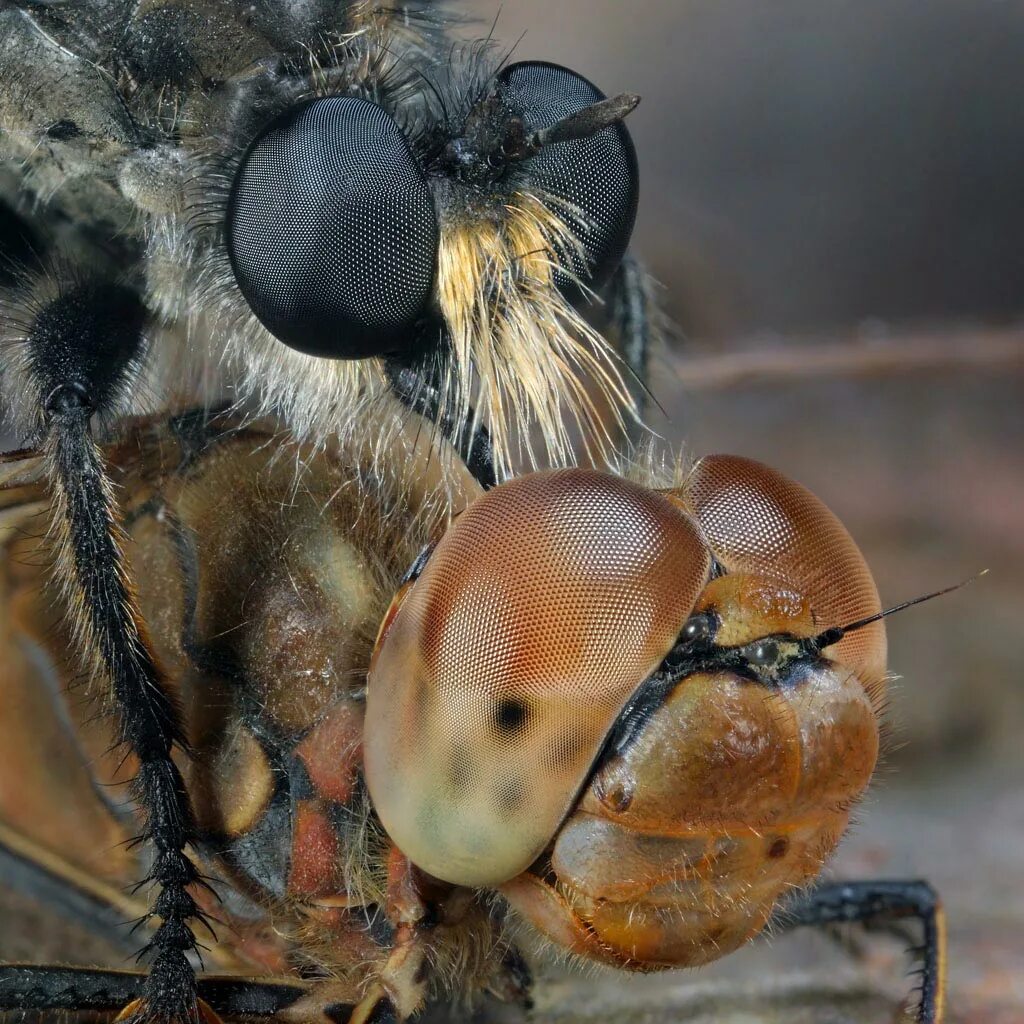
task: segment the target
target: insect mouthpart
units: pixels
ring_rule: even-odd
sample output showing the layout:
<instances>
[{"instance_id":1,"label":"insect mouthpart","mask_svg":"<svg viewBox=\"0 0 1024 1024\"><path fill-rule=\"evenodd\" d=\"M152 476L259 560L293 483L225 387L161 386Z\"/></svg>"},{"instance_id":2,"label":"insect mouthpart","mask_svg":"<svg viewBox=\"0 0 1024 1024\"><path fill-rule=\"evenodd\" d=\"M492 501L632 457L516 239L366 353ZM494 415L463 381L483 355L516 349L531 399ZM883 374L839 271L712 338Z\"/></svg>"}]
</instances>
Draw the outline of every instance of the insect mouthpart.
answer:
<instances>
[{"instance_id":1,"label":"insect mouthpart","mask_svg":"<svg viewBox=\"0 0 1024 1024\"><path fill-rule=\"evenodd\" d=\"M697 671L683 677L630 733L628 742L614 741L598 764L582 796L553 839L543 878L531 870L499 887L513 906L544 934L553 938L572 933L575 952L602 961L641 969L700 965L735 949L761 930L781 895L815 877L846 828L851 807L869 782L878 751L877 720L862 683L851 672L822 660L800 666L798 686L763 686L732 670Z\"/></svg>"},{"instance_id":2,"label":"insect mouthpart","mask_svg":"<svg viewBox=\"0 0 1024 1024\"><path fill-rule=\"evenodd\" d=\"M873 703L872 646L841 649L835 645L895 612L956 589L958 585L819 631L809 601L781 580L743 572L716 577L707 585L672 651L630 699L619 718L579 800L536 865L498 889L543 934L585 957L635 969L697 966L739 947L762 929L782 896L816 877L847 827L850 810L870 780L878 752L878 719Z\"/></svg>"},{"instance_id":3,"label":"insect mouthpart","mask_svg":"<svg viewBox=\"0 0 1024 1024\"><path fill-rule=\"evenodd\" d=\"M700 965L738 947L761 930L782 894L816 876L846 828L850 810L870 779L878 752L878 725L866 680L856 668L823 655L823 641L837 641L836 631L816 632L811 604L790 583L750 573L732 573L709 581L671 652L631 698L616 723L579 800L558 831L538 873L533 869L499 887L514 906L548 937L573 935L574 951L598 960L639 969Z\"/></svg>"}]
</instances>

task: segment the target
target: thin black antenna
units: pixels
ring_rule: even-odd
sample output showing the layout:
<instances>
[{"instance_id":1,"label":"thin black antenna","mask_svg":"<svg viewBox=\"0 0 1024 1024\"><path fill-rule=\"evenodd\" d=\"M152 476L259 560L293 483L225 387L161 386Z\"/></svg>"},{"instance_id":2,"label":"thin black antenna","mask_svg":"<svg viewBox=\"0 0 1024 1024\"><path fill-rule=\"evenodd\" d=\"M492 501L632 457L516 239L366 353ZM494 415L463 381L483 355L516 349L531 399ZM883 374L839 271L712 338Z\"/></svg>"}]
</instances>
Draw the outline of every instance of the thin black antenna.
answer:
<instances>
[{"instance_id":1,"label":"thin black antenna","mask_svg":"<svg viewBox=\"0 0 1024 1024\"><path fill-rule=\"evenodd\" d=\"M898 612L960 589L987 574L989 570L985 569L973 576L945 588L903 602L884 610L841 627L833 627L804 642L812 650L819 651L837 642L848 634Z\"/></svg>"}]
</instances>

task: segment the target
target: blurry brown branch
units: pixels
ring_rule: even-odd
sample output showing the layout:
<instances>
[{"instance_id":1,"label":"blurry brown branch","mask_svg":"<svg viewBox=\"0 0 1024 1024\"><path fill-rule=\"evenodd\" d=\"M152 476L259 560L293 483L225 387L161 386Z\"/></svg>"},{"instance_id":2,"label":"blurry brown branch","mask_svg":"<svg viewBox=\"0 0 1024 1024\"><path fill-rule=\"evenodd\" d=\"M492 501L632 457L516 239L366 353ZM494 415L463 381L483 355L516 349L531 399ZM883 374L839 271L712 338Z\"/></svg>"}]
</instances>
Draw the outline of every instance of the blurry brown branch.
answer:
<instances>
[{"instance_id":1,"label":"blurry brown branch","mask_svg":"<svg viewBox=\"0 0 1024 1024\"><path fill-rule=\"evenodd\" d=\"M986 329L944 333L920 333L896 334L879 339L854 338L845 341L776 343L717 355L682 356L672 368L684 390L719 390L778 380L797 380L802 378L875 376L924 371L946 372L957 369L987 371L1002 369L1019 372L1024 370L1024 328Z\"/></svg>"}]
</instances>

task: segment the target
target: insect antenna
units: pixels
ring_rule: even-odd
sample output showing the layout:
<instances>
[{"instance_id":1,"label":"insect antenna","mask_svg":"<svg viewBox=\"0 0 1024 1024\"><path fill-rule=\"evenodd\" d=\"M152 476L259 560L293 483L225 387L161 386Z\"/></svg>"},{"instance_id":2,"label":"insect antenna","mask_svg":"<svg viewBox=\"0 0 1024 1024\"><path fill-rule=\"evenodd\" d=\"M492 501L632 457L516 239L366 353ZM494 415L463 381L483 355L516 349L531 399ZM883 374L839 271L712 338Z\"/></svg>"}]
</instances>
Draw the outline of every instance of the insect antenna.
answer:
<instances>
[{"instance_id":1,"label":"insect antenna","mask_svg":"<svg viewBox=\"0 0 1024 1024\"><path fill-rule=\"evenodd\" d=\"M841 627L833 627L801 642L801 646L809 653L817 653L840 640L847 635L896 613L958 590L988 573L987 568L973 576L952 585L930 593L910 599Z\"/></svg>"},{"instance_id":2,"label":"insect antenna","mask_svg":"<svg viewBox=\"0 0 1024 1024\"><path fill-rule=\"evenodd\" d=\"M154 956L142 1008L156 1019L171 1021L199 1020L195 974L188 956L198 949L190 923L204 918L189 889L204 882L185 851L194 834L193 816L183 777L171 756L174 748L186 751L177 708L150 643L125 562L121 519L113 487L93 432L94 417L110 418L124 407L146 357L146 310L138 290L130 285L66 273L41 275L7 321L13 330L11 367L21 390L24 415L41 435L52 496L57 556L55 571L72 615L72 627L91 668L108 683L111 702L119 716L119 737L140 765L133 784L145 816L140 838L155 852L148 878L158 888L150 913L161 920L145 950Z\"/></svg>"},{"instance_id":3,"label":"insect antenna","mask_svg":"<svg viewBox=\"0 0 1024 1024\"><path fill-rule=\"evenodd\" d=\"M545 145L587 138L623 120L639 105L641 98L634 94L621 94L597 102L567 116L547 127L527 134L521 134L521 126L514 123L512 127L520 132L518 138L513 134L507 136L502 148L502 153L509 162L519 162L535 156Z\"/></svg>"}]
</instances>

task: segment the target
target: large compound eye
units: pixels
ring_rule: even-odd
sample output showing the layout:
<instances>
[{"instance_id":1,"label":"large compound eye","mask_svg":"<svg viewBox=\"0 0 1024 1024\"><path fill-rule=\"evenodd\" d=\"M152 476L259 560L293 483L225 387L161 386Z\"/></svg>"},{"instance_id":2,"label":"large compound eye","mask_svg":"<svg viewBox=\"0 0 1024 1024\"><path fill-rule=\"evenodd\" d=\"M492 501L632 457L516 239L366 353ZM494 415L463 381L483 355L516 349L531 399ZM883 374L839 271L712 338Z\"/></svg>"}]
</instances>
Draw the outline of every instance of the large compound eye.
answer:
<instances>
[{"instance_id":1,"label":"large compound eye","mask_svg":"<svg viewBox=\"0 0 1024 1024\"><path fill-rule=\"evenodd\" d=\"M815 630L845 625L882 610L876 586L862 553L839 520L816 496L794 481L757 462L736 456L712 455L698 461L681 491L700 523L712 551L728 572L778 581L804 597L814 615ZM886 644L883 620L848 634L830 649L830 656L858 673L872 693L880 689L886 666Z\"/></svg>"},{"instance_id":2,"label":"large compound eye","mask_svg":"<svg viewBox=\"0 0 1024 1024\"><path fill-rule=\"evenodd\" d=\"M276 338L301 352L335 358L361 358L400 350L431 293L438 242L438 229L430 190L401 130L389 114L373 103L353 97L326 97L283 113L264 130L245 154L232 185L226 219L227 250L238 285L256 316Z\"/></svg>"},{"instance_id":3,"label":"large compound eye","mask_svg":"<svg viewBox=\"0 0 1024 1024\"><path fill-rule=\"evenodd\" d=\"M568 269L589 286L599 287L616 269L628 245L636 214L638 193L638 174L635 150L628 131L620 121L588 137L544 145L536 155L520 165L531 187L559 200L553 211L568 223L584 245L589 265L573 256ZM503 100L534 131L552 126L563 118L605 98L604 94L585 78L562 66L541 62L524 62L510 65L498 75Z\"/></svg>"},{"instance_id":4,"label":"large compound eye","mask_svg":"<svg viewBox=\"0 0 1024 1024\"><path fill-rule=\"evenodd\" d=\"M670 650L708 574L710 559L693 522L678 505L651 490L601 472L572 470L526 475L490 490L455 520L396 610L388 615L369 675L364 746L365 777L380 821L403 853L427 872L457 884L480 886L501 883L528 867L550 841L575 798L623 705Z\"/></svg>"}]
</instances>

